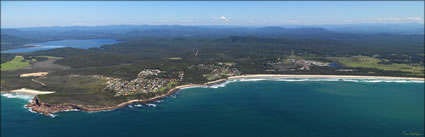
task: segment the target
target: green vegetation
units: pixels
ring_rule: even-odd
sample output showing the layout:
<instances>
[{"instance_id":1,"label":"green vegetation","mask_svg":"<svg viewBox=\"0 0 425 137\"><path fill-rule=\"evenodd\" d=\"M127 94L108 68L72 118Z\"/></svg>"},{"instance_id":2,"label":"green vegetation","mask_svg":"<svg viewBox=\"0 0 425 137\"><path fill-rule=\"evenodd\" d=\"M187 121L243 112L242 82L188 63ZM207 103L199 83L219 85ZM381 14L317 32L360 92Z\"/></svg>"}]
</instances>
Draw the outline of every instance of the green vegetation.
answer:
<instances>
[{"instance_id":1,"label":"green vegetation","mask_svg":"<svg viewBox=\"0 0 425 137\"><path fill-rule=\"evenodd\" d=\"M64 102L78 104L84 104L97 106L102 107L111 105L115 105L122 102L119 102L123 100L114 100L113 94L108 93L103 91L104 85L106 81L101 79L95 78L91 76L86 76L71 75L67 76L51 76L47 79L40 79L38 80L48 85L47 89L51 91L57 91L56 93L52 94L43 95L39 95L39 98L46 102L50 104L60 104Z\"/></svg>"},{"instance_id":2,"label":"green vegetation","mask_svg":"<svg viewBox=\"0 0 425 137\"><path fill-rule=\"evenodd\" d=\"M26 67L31 65L30 63L37 60L33 59L30 60L26 59L22 56L15 56L13 60L6 62L1 64L1 71L14 70Z\"/></svg>"},{"instance_id":3,"label":"green vegetation","mask_svg":"<svg viewBox=\"0 0 425 137\"><path fill-rule=\"evenodd\" d=\"M166 87L162 87L159 89L157 89L159 90L155 92L165 92L171 89L176 86L177 86L178 82L173 81L169 83L168 83Z\"/></svg>"},{"instance_id":4,"label":"green vegetation","mask_svg":"<svg viewBox=\"0 0 425 137\"><path fill-rule=\"evenodd\" d=\"M384 59L380 59L371 57L363 56L353 56L351 57L329 57L328 59L338 62L346 66L346 67L357 68L369 68L387 71L399 71L406 72L410 73L415 76L424 76L424 66L419 64L409 64L411 65L406 64L390 63L388 60Z\"/></svg>"},{"instance_id":5,"label":"green vegetation","mask_svg":"<svg viewBox=\"0 0 425 137\"><path fill-rule=\"evenodd\" d=\"M1 63L4 63L10 61L14 59L15 55L11 54L9 54L1 53Z\"/></svg>"},{"instance_id":6,"label":"green vegetation","mask_svg":"<svg viewBox=\"0 0 425 137\"><path fill-rule=\"evenodd\" d=\"M210 81L218 79L218 77L213 74L204 74L203 76L207 78L208 81Z\"/></svg>"},{"instance_id":7,"label":"green vegetation","mask_svg":"<svg viewBox=\"0 0 425 137\"><path fill-rule=\"evenodd\" d=\"M206 75L202 75L207 78L208 81L211 81L221 79L227 77L224 75L220 75L208 74L204 74Z\"/></svg>"},{"instance_id":8,"label":"green vegetation","mask_svg":"<svg viewBox=\"0 0 425 137\"><path fill-rule=\"evenodd\" d=\"M53 104L67 103L82 104L90 106L111 106L132 99L143 99L161 94L178 85L191 83L198 84L226 77L227 73L221 74L213 73L213 71L199 68L187 68L192 65L207 64L221 65L239 70L243 74L299 74L362 75L397 76L423 77L424 66L424 44L423 35L362 35L340 34L331 37L331 34L299 35L288 34L276 35L269 33L259 36L251 35L227 36L195 35L191 37L182 37L176 33L169 37L148 37L143 33L133 32L139 35L121 33L124 35L107 35L111 38L123 41L119 43L86 50L71 48L64 48L40 51L22 54L2 54L1 74L1 89L11 90L24 87L39 90L58 91L54 94L44 95L39 96L41 100ZM154 92L124 96L114 97L114 93L102 91L105 86L105 80L93 78L92 75L99 75L127 80L134 80L143 69L158 69L164 72L157 77L177 79L179 72L184 72L182 82L172 82ZM338 67L324 66L311 66L310 70L286 69L278 70L269 63L281 61L281 68L296 68L292 61L286 59L300 59L324 62L326 63L337 62ZM45 83L47 87L35 82L28 78L19 78L20 74L33 72L34 71L48 71L49 75L45 78L36 80ZM44 60L50 60L51 64L60 65L70 67L65 69L58 69L54 67L40 67L36 65ZM64 39L66 35L54 37L46 34L41 36L35 36L39 39ZM70 35L74 39L87 39L96 35L88 34ZM19 69L29 65L36 60L31 69ZM356 71L336 71L339 69L351 69ZM167 35L161 33L157 35Z\"/></svg>"},{"instance_id":9,"label":"green vegetation","mask_svg":"<svg viewBox=\"0 0 425 137\"><path fill-rule=\"evenodd\" d=\"M47 58L48 59L52 59L56 60L63 59L63 57L47 56L36 56L38 57Z\"/></svg>"}]
</instances>

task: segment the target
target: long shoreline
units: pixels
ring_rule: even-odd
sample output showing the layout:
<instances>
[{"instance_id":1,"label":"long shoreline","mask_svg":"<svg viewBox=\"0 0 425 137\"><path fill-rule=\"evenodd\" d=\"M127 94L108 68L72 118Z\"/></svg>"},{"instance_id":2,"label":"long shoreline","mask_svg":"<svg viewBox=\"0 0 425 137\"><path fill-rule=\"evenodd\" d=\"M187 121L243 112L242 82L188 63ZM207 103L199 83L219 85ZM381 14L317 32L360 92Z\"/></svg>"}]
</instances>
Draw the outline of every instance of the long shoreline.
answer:
<instances>
[{"instance_id":1,"label":"long shoreline","mask_svg":"<svg viewBox=\"0 0 425 137\"><path fill-rule=\"evenodd\" d=\"M397 80L414 80L423 81L425 80L424 78L410 77L401 77L381 76L368 76L348 75L296 75L276 74L251 74L249 75L244 75L228 77L227 79L236 79L263 78L326 78L345 79L378 79Z\"/></svg>"},{"instance_id":2,"label":"long shoreline","mask_svg":"<svg viewBox=\"0 0 425 137\"><path fill-rule=\"evenodd\" d=\"M31 103L27 104L26 107L30 107L32 111L38 112L47 115L51 113L55 113L65 111L74 110L76 109L82 111L89 112L104 111L111 110L123 107L135 103L146 103L158 100L165 97L173 94L177 91L187 88L200 87L205 87L212 86L218 84L223 83L229 80L247 79L262 78L316 78L321 79L319 78L340 79L374 79L397 80L407 80L424 81L424 78L404 77L375 76L366 76L344 75L294 75L272 74L253 74L251 75L246 75L234 76L223 79L212 81L202 84L191 84L181 85L170 89L167 93L150 98L146 99L140 99L130 100L111 107L93 108L77 104L65 104L51 105L40 101L36 95L32 100Z\"/></svg>"}]
</instances>

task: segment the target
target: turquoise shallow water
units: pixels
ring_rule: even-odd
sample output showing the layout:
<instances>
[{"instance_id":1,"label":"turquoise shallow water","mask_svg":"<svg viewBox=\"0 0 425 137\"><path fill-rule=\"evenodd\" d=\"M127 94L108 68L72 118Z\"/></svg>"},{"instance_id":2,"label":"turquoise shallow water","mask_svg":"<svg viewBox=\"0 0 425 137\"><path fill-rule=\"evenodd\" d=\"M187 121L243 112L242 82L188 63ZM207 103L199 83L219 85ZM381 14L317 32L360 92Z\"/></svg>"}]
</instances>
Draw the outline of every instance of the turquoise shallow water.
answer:
<instances>
[{"instance_id":1,"label":"turquoise shallow water","mask_svg":"<svg viewBox=\"0 0 425 137\"><path fill-rule=\"evenodd\" d=\"M196 88L184 89L174 97L169 97L156 104L156 108L142 103L140 108L135 104L128 107L107 112L88 113L84 112L68 112L58 113L54 118L32 113L23 107L28 101L24 99L1 97L1 135L6 137L33 136L53 137L62 136L192 136L332 136L405 136L404 133L414 132L424 134L424 83L383 83L328 81L305 81L299 82L277 81L248 81L228 83L225 87L213 88Z\"/></svg>"}]
</instances>

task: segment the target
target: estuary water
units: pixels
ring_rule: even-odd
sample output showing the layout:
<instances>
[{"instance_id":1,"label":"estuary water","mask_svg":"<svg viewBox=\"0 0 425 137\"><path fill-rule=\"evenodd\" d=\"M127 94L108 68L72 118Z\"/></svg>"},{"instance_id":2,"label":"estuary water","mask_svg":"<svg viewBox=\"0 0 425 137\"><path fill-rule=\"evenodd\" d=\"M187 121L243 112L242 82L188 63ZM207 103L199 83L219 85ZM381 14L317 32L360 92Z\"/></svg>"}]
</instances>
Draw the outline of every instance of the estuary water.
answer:
<instances>
[{"instance_id":1,"label":"estuary water","mask_svg":"<svg viewBox=\"0 0 425 137\"><path fill-rule=\"evenodd\" d=\"M183 89L175 95L150 104L133 104L123 108L105 112L67 112L57 113L53 118L30 112L24 106L31 97L15 94L3 94L1 98L1 137L38 136L48 137L69 136L212 136L285 136L296 137L301 136L305 137L318 136L336 137L347 136L424 136L424 82L390 81L355 81L287 80L240 80L209 88L195 88Z\"/></svg>"},{"instance_id":2,"label":"estuary water","mask_svg":"<svg viewBox=\"0 0 425 137\"><path fill-rule=\"evenodd\" d=\"M116 40L108 39L91 39L89 40L67 40L51 41L40 43L34 43L26 44L26 46L32 46L34 47L22 48L14 49L3 51L1 52L4 53L24 53L37 51L42 50L47 50L51 49L68 47L84 49L94 48L98 48L103 45L118 43L117 42Z\"/></svg>"}]
</instances>

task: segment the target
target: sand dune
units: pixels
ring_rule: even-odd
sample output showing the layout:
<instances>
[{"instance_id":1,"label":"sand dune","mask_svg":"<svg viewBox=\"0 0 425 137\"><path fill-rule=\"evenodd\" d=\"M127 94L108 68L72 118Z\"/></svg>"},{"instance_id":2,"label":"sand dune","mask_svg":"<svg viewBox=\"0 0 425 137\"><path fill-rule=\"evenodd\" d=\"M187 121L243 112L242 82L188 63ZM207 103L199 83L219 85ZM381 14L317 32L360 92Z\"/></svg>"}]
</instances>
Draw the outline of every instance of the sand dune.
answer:
<instances>
[{"instance_id":1,"label":"sand dune","mask_svg":"<svg viewBox=\"0 0 425 137\"><path fill-rule=\"evenodd\" d=\"M10 91L10 92L17 93L22 93L35 95L44 94L51 94L56 92L54 91L42 91L30 89L24 88L20 88L22 89L18 89Z\"/></svg>"},{"instance_id":2,"label":"sand dune","mask_svg":"<svg viewBox=\"0 0 425 137\"><path fill-rule=\"evenodd\" d=\"M47 72L34 72L36 73L31 73L21 74L20 77L38 77L45 76L49 73Z\"/></svg>"}]
</instances>

